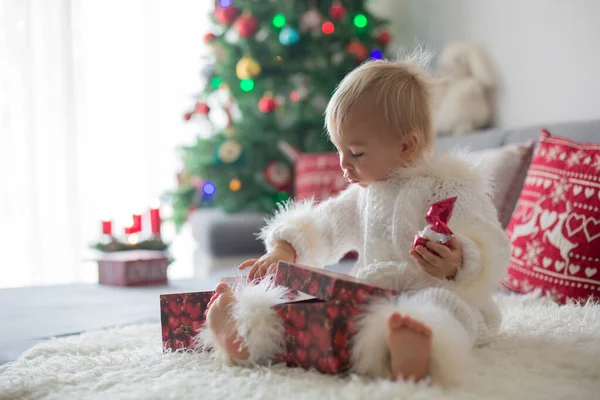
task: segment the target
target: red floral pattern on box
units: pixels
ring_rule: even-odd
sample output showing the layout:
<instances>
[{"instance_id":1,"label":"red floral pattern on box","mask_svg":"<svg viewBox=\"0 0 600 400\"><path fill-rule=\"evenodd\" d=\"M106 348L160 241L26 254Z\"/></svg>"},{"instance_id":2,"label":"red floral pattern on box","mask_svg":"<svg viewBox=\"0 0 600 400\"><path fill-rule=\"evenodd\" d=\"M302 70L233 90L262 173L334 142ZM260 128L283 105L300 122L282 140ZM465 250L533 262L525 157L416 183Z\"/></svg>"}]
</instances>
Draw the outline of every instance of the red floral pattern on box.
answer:
<instances>
[{"instance_id":1,"label":"red floral pattern on box","mask_svg":"<svg viewBox=\"0 0 600 400\"><path fill-rule=\"evenodd\" d=\"M205 292L183 293L174 294L160 295L162 339L164 351L173 350L191 349L194 345L194 337L199 331L204 324L206 307L215 291L209 291Z\"/></svg>"},{"instance_id":2,"label":"red floral pattern on box","mask_svg":"<svg viewBox=\"0 0 600 400\"><path fill-rule=\"evenodd\" d=\"M356 317L363 311L354 305L343 305L338 300L329 302L313 302L278 305L274 307L280 318L284 321L285 333L286 353L275 361L283 361L289 366L309 369L313 368L323 373L338 373L348 370L350 366L350 351L349 342L356 332Z\"/></svg>"},{"instance_id":3,"label":"red floral pattern on box","mask_svg":"<svg viewBox=\"0 0 600 400\"><path fill-rule=\"evenodd\" d=\"M282 262L279 261L275 278L275 284L286 286L292 289L309 294L325 301L330 300L337 300L344 304L362 305L366 303L374 297L387 297L397 295L395 291L371 285L364 281L349 275L322 269Z\"/></svg>"},{"instance_id":4,"label":"red floral pattern on box","mask_svg":"<svg viewBox=\"0 0 600 400\"><path fill-rule=\"evenodd\" d=\"M275 362L284 362L289 366L309 369L313 368L324 373L339 373L347 370L350 365L350 340L357 331L356 318L362 311L361 307L374 297L393 296L395 292L366 284L362 281L347 275L299 265L280 263L276 277L279 283L291 288L292 292L286 302L273 307L283 322L285 329L286 352L277 358ZM168 351L180 350L191 351L194 347L194 337L204 323L206 306L214 292L206 292L160 295L163 350ZM237 278L224 280L224 282L235 285ZM310 295L297 290L301 288L311 291Z\"/></svg>"},{"instance_id":5,"label":"red floral pattern on box","mask_svg":"<svg viewBox=\"0 0 600 400\"><path fill-rule=\"evenodd\" d=\"M509 289L523 293L538 289L561 303L571 300L577 301L600 296L600 144L581 143L552 135L543 129L518 204L507 229L513 248L509 271L503 283Z\"/></svg>"}]
</instances>

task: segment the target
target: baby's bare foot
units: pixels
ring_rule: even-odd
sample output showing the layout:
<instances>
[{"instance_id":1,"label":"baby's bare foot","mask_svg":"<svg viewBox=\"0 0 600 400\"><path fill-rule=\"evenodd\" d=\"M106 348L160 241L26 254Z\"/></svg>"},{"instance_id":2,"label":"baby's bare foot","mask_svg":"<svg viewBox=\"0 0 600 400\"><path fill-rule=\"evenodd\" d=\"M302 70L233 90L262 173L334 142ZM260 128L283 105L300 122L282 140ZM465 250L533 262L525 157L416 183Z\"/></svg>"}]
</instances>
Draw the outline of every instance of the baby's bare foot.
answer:
<instances>
[{"instance_id":1,"label":"baby's bare foot","mask_svg":"<svg viewBox=\"0 0 600 400\"><path fill-rule=\"evenodd\" d=\"M431 330L423 324L399 313L393 313L388 320L388 335L387 340L391 358L391 367L393 379L413 379L417 381L425 377L427 373L431 351Z\"/></svg>"},{"instance_id":2,"label":"baby's bare foot","mask_svg":"<svg viewBox=\"0 0 600 400\"><path fill-rule=\"evenodd\" d=\"M231 307L236 300L234 295L230 288L225 284L219 284L216 289L215 293L209 302L206 321L209 328L213 333L221 345L226 351L230 357L243 360L248 359L249 355L247 348L239 336L234 320L230 316L229 311Z\"/></svg>"}]
</instances>

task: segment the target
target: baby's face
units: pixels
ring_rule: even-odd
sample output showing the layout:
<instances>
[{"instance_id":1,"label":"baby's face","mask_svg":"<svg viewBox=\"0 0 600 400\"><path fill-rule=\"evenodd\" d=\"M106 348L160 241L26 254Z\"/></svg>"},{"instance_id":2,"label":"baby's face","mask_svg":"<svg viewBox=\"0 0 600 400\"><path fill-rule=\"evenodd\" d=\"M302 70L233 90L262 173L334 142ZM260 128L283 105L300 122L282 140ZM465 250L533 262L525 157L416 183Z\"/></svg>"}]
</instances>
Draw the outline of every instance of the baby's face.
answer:
<instances>
[{"instance_id":1,"label":"baby's face","mask_svg":"<svg viewBox=\"0 0 600 400\"><path fill-rule=\"evenodd\" d=\"M357 110L345 122L340 128L340 132L332 132L331 138L338 151L341 166L347 181L365 187L374 182L387 179L390 171L404 166L410 161L414 152L407 153L406 139L392 132L382 123L383 118L375 113L361 112Z\"/></svg>"}]
</instances>

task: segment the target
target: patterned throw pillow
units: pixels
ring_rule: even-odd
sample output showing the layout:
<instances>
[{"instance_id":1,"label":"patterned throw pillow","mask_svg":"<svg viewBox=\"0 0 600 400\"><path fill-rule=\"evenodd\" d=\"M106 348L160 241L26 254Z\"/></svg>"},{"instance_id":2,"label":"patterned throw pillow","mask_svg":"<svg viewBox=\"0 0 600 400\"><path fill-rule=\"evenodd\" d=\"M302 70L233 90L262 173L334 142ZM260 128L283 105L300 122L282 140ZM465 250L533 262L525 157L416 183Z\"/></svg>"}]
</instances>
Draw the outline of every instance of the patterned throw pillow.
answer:
<instances>
[{"instance_id":1,"label":"patterned throw pillow","mask_svg":"<svg viewBox=\"0 0 600 400\"><path fill-rule=\"evenodd\" d=\"M495 189L493 201L498 211L498 218L501 223L503 228L506 228L510 220L521 191L532 157L535 146L533 140L523 144L508 145L500 148L487 149L478 151L471 153L471 156L484 163L494 171L493 178L493 182Z\"/></svg>"},{"instance_id":2,"label":"patterned throw pillow","mask_svg":"<svg viewBox=\"0 0 600 400\"><path fill-rule=\"evenodd\" d=\"M600 296L600 144L580 143L564 138L553 136L547 131L543 130L514 213L507 229L513 248L509 271L503 283L509 289L523 293L538 289L562 303L571 300L577 301Z\"/></svg>"}]
</instances>

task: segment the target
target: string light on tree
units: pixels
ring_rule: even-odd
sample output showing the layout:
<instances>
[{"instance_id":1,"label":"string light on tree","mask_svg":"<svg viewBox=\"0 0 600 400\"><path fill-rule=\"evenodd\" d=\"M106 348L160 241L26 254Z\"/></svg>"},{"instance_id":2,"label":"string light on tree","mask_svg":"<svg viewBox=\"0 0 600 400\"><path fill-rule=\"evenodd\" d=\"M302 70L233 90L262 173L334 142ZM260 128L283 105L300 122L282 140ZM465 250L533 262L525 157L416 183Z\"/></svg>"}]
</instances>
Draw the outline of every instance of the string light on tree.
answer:
<instances>
[{"instance_id":1,"label":"string light on tree","mask_svg":"<svg viewBox=\"0 0 600 400\"><path fill-rule=\"evenodd\" d=\"M322 24L322 32L328 35L333 33L335 31L335 27L333 23L329 21L327 21Z\"/></svg>"},{"instance_id":2,"label":"string light on tree","mask_svg":"<svg viewBox=\"0 0 600 400\"><path fill-rule=\"evenodd\" d=\"M245 92L249 92L253 90L255 85L255 84L253 80L254 79L248 78L240 81L240 86L241 90Z\"/></svg>"},{"instance_id":3,"label":"string light on tree","mask_svg":"<svg viewBox=\"0 0 600 400\"><path fill-rule=\"evenodd\" d=\"M279 35L279 40L282 45L286 45L287 46L292 45L298 42L300 38L298 33L294 28L287 26L282 29Z\"/></svg>"},{"instance_id":4,"label":"string light on tree","mask_svg":"<svg viewBox=\"0 0 600 400\"><path fill-rule=\"evenodd\" d=\"M249 11L245 11L242 16L239 17L235 22L235 28L240 37L248 38L254 35L258 29L259 25L258 19L252 15Z\"/></svg>"},{"instance_id":5,"label":"string light on tree","mask_svg":"<svg viewBox=\"0 0 600 400\"><path fill-rule=\"evenodd\" d=\"M216 187L213 182L207 181L203 184L202 189L202 191L204 195L209 196L211 196L215 194L216 192Z\"/></svg>"},{"instance_id":6,"label":"string light on tree","mask_svg":"<svg viewBox=\"0 0 600 400\"><path fill-rule=\"evenodd\" d=\"M210 82L210 84L213 88L217 89L221 86L222 82L222 79L218 77L213 77Z\"/></svg>"},{"instance_id":7,"label":"string light on tree","mask_svg":"<svg viewBox=\"0 0 600 400\"><path fill-rule=\"evenodd\" d=\"M232 5L232 0L219 0L219 5L224 8L228 7Z\"/></svg>"},{"instance_id":8,"label":"string light on tree","mask_svg":"<svg viewBox=\"0 0 600 400\"><path fill-rule=\"evenodd\" d=\"M285 15L281 14L277 14L273 17L272 24L277 28L283 28L286 24L286 19Z\"/></svg>"},{"instance_id":9,"label":"string light on tree","mask_svg":"<svg viewBox=\"0 0 600 400\"><path fill-rule=\"evenodd\" d=\"M367 22L367 17L363 14L358 14L354 17L353 21L354 25L358 28L364 28L367 26L368 20Z\"/></svg>"},{"instance_id":10,"label":"string light on tree","mask_svg":"<svg viewBox=\"0 0 600 400\"><path fill-rule=\"evenodd\" d=\"M229 187L231 191L236 192L240 190L242 186L240 180L236 179L232 179L229 184Z\"/></svg>"},{"instance_id":11,"label":"string light on tree","mask_svg":"<svg viewBox=\"0 0 600 400\"><path fill-rule=\"evenodd\" d=\"M383 54L382 54L381 50L377 49L375 49L371 51L370 58L374 60L378 60L383 58Z\"/></svg>"}]
</instances>

